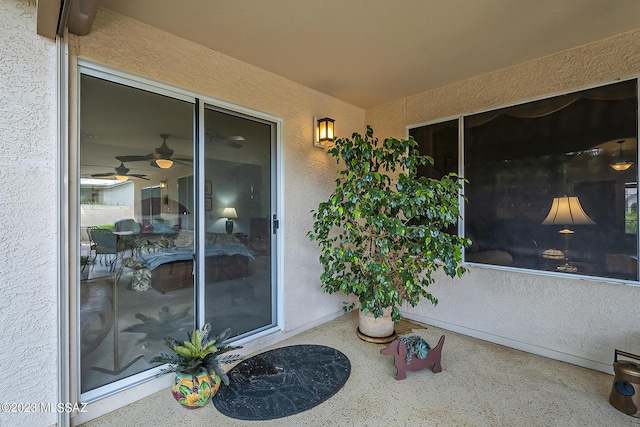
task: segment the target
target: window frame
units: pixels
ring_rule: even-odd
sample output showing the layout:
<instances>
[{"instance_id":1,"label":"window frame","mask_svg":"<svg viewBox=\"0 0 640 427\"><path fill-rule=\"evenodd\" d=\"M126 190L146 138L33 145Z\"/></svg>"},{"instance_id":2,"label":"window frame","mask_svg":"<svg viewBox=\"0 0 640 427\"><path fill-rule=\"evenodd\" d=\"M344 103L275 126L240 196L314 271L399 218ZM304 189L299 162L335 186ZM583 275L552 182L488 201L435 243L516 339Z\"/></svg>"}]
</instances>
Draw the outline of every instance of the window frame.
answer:
<instances>
[{"instance_id":1,"label":"window frame","mask_svg":"<svg viewBox=\"0 0 640 427\"><path fill-rule=\"evenodd\" d=\"M618 83L636 81L636 101L638 106L636 110L637 119L636 140L636 157L630 159L640 166L640 76L632 76L627 78L614 80L543 95L513 102L497 105L487 108L423 122L407 125L405 131L408 138L411 130L421 127L440 124L458 119L458 175L465 179L465 119L474 115L520 106L556 97L603 87ZM527 268L467 261L467 248L463 252L463 264L469 266L488 269L546 276L557 278L594 281L603 283L617 283L635 286L640 286L640 273L635 280L593 275L588 275L577 273L570 273ZM465 197L463 189L460 193L461 213L461 218L458 225L458 235L465 237L465 221L467 217ZM636 254L639 273L640 271L640 231L636 236ZM640 167L636 171L636 183L640 177Z\"/></svg>"}]
</instances>

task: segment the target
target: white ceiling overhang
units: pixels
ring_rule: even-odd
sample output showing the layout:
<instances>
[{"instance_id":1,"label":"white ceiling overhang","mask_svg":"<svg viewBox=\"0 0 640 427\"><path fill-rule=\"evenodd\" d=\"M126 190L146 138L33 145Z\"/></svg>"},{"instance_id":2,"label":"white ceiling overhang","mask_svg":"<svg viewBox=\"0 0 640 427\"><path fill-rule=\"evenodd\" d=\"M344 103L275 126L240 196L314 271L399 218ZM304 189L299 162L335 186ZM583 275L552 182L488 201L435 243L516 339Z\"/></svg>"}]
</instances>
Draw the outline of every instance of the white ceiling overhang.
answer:
<instances>
[{"instance_id":1,"label":"white ceiling overhang","mask_svg":"<svg viewBox=\"0 0 640 427\"><path fill-rule=\"evenodd\" d=\"M436 88L640 28L640 0L480 0L476 1L462 0L205 0L38 0L38 33L52 37L65 22L71 33L80 35L87 34L100 6L274 73L359 107L366 108Z\"/></svg>"}]
</instances>

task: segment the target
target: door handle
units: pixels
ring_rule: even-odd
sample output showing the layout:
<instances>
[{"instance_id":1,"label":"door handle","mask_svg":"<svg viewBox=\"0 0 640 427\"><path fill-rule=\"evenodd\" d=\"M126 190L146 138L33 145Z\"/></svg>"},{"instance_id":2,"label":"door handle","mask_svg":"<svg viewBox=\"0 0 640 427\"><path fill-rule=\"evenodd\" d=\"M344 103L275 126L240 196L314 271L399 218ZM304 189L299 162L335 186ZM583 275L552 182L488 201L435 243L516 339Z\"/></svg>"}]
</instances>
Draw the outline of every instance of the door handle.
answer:
<instances>
[{"instance_id":1,"label":"door handle","mask_svg":"<svg viewBox=\"0 0 640 427\"><path fill-rule=\"evenodd\" d=\"M277 230L279 227L279 221L276 214L273 214L272 227L272 232L274 235L277 234Z\"/></svg>"}]
</instances>

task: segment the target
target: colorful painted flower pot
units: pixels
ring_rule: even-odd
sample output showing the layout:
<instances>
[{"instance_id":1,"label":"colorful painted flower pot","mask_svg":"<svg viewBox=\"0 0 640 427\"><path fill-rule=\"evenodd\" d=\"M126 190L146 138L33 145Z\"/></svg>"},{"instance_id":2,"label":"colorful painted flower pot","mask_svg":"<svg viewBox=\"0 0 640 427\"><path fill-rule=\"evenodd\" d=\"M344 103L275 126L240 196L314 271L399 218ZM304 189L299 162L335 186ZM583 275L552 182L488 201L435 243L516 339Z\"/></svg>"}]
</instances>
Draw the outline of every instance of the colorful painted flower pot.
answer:
<instances>
[{"instance_id":1,"label":"colorful painted flower pot","mask_svg":"<svg viewBox=\"0 0 640 427\"><path fill-rule=\"evenodd\" d=\"M208 376L204 371L195 377L195 382L192 375L181 372L176 372L175 380L172 389L172 393L175 399L182 405L188 408L199 408L205 406L220 387L221 379L215 373Z\"/></svg>"}]
</instances>

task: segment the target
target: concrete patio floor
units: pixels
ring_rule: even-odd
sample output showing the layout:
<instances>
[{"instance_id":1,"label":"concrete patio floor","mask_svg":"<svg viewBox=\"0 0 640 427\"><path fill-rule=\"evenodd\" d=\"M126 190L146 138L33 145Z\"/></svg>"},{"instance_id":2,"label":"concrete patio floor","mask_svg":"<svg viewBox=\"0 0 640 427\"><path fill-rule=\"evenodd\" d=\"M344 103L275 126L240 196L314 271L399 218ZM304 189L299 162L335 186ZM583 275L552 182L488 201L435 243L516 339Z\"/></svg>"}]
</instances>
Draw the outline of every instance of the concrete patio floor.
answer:
<instances>
[{"instance_id":1,"label":"concrete patio floor","mask_svg":"<svg viewBox=\"0 0 640 427\"><path fill-rule=\"evenodd\" d=\"M545 426L579 427L590 426L640 426L640 419L627 416L610 405L608 399L614 376L523 352L437 328L404 320L396 327L400 335L419 335L434 347L442 333L446 336L442 357L443 372L434 375L431 371L408 372L406 380L396 381L393 358L379 354L384 345L367 343L356 337L357 315L351 313L263 350L295 344L320 344L338 349L351 360L351 375L343 389L321 404L305 412L288 417L267 421L247 421L232 419L218 412L212 403L199 410L185 410L173 398L168 389L153 395L84 424L89 427L136 425L141 426L190 426L215 425L238 426L399 426L408 425L445 427L450 426Z\"/></svg>"}]
</instances>

